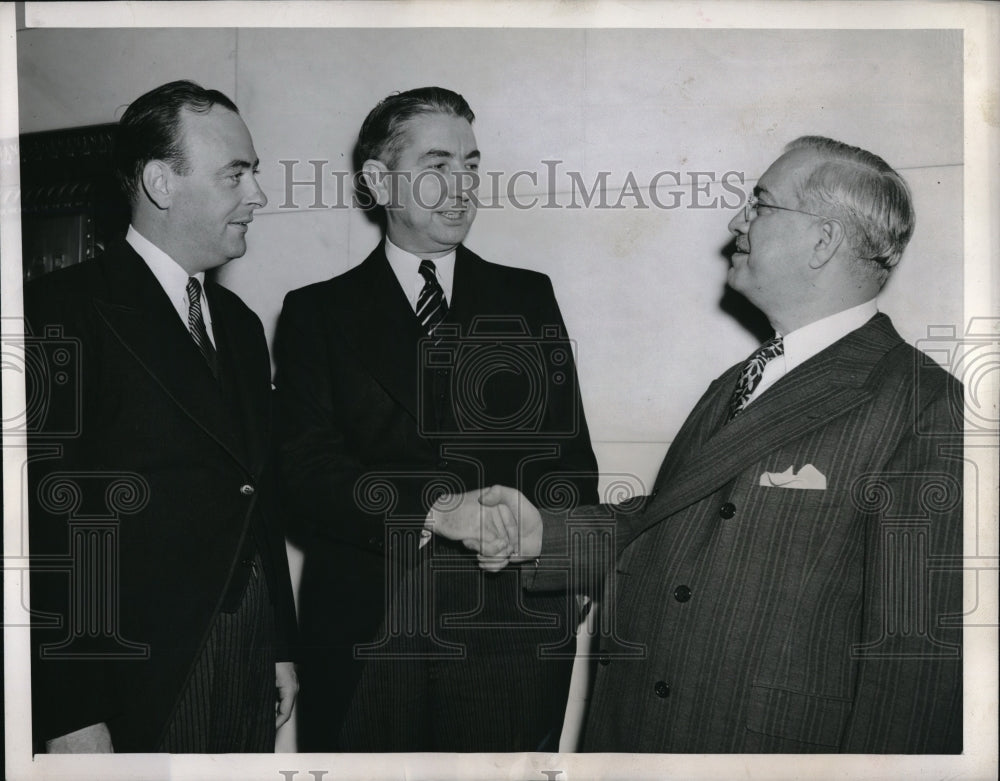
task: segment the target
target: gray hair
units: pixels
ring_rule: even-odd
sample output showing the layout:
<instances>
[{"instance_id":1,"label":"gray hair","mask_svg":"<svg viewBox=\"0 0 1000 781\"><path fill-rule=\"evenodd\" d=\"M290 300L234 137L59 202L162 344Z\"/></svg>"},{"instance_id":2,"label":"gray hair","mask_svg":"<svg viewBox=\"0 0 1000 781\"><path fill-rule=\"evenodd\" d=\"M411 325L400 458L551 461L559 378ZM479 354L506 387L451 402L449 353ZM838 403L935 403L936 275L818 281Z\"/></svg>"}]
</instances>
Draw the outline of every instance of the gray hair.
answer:
<instances>
[{"instance_id":1,"label":"gray hair","mask_svg":"<svg viewBox=\"0 0 1000 781\"><path fill-rule=\"evenodd\" d=\"M827 213L840 219L845 227L850 248L861 272L875 278L881 286L898 262L913 233L915 217L910 190L904 179L880 157L870 152L822 136L803 136L787 144L786 151L802 149L814 150L824 159L807 178L798 194L801 202L818 212Z\"/></svg>"}]
</instances>

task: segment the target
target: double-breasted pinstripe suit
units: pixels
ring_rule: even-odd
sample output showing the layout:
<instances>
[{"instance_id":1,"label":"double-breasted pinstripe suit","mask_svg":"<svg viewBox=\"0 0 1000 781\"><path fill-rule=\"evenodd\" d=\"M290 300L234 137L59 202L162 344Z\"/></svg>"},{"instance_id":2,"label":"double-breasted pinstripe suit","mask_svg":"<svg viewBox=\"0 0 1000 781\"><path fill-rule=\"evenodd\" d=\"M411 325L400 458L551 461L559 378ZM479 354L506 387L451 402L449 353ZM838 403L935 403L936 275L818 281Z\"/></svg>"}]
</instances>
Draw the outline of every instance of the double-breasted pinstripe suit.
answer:
<instances>
[{"instance_id":1,"label":"double-breasted pinstripe suit","mask_svg":"<svg viewBox=\"0 0 1000 781\"><path fill-rule=\"evenodd\" d=\"M723 423L740 367L733 367L713 383L691 413L667 453L651 496L638 506L582 508L570 513L544 513L543 553L532 587L563 581L580 531L604 523L618 541L603 554L615 566L604 582L602 650L584 732L584 750L626 752L787 752L946 753L962 751L961 585L962 521L962 388L954 378L900 339L887 316L880 314L775 382L734 421ZM808 464L826 478L825 488L776 487L763 475L800 471ZM591 559L573 555L580 582L601 574L585 572Z\"/></svg>"}]
</instances>

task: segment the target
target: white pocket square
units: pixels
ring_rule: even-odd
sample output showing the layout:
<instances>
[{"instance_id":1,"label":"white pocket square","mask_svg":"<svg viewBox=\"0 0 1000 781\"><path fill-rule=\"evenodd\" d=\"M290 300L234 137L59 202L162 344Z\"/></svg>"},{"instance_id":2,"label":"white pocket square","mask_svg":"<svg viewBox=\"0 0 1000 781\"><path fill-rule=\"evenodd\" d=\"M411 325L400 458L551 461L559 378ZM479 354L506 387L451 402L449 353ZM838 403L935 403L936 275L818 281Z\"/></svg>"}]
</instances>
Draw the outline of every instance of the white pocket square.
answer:
<instances>
[{"instance_id":1,"label":"white pocket square","mask_svg":"<svg viewBox=\"0 0 1000 781\"><path fill-rule=\"evenodd\" d=\"M783 472L779 473L764 472L760 477L759 486L794 489L802 489L825 490L827 481L825 476L811 464L805 464L796 475L793 465Z\"/></svg>"}]
</instances>

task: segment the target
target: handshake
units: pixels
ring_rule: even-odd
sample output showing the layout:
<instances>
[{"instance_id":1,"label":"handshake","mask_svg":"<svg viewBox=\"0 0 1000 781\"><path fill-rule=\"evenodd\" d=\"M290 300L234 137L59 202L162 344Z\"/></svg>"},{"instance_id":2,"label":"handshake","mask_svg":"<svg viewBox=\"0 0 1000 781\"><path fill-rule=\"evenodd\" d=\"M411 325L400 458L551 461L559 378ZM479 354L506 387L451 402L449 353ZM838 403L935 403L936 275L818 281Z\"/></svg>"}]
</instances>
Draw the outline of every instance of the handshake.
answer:
<instances>
[{"instance_id":1,"label":"handshake","mask_svg":"<svg viewBox=\"0 0 1000 781\"><path fill-rule=\"evenodd\" d=\"M496 485L486 489L472 491L462 494L444 495L434 503L425 522L425 530L446 538L461 541L467 548L476 551L480 567L486 571L498 572L511 563L532 560L540 556L543 530L541 516L537 508L516 489Z\"/></svg>"}]
</instances>

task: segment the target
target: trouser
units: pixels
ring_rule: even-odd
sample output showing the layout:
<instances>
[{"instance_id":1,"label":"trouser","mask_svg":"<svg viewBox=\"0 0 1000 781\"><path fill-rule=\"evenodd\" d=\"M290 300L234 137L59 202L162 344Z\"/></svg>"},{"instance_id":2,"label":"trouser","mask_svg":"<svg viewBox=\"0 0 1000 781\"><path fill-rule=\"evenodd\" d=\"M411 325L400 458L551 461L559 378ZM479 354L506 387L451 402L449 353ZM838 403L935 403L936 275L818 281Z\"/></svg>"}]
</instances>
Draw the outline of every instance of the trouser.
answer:
<instances>
[{"instance_id":1,"label":"trouser","mask_svg":"<svg viewBox=\"0 0 1000 781\"><path fill-rule=\"evenodd\" d=\"M275 682L274 619L267 586L258 555L242 599L234 611L218 613L209 634L208 639L193 668L159 746L160 751L174 753L273 753L275 736Z\"/></svg>"}]
</instances>

